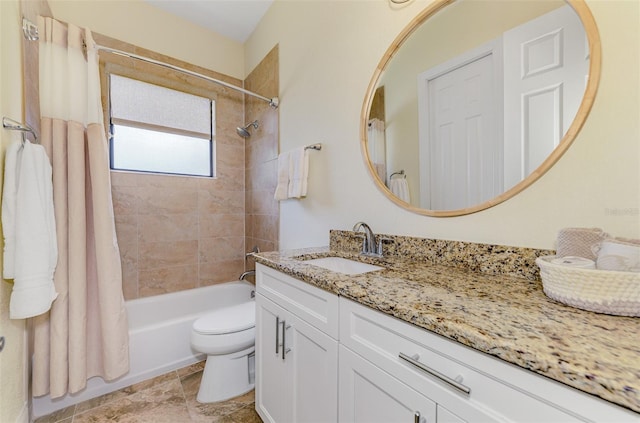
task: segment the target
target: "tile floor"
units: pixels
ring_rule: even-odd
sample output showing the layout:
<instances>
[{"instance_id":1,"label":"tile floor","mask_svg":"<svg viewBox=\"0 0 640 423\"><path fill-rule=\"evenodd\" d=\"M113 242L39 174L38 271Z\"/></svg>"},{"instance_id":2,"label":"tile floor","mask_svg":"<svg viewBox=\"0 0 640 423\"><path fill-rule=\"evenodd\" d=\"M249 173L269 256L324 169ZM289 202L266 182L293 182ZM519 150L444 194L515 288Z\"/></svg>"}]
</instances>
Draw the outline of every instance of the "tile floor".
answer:
<instances>
[{"instance_id":1,"label":"tile floor","mask_svg":"<svg viewBox=\"0 0 640 423\"><path fill-rule=\"evenodd\" d=\"M100 423L107 422L132 423L263 423L254 408L254 391L227 401L213 404L200 404L196 400L204 362L201 362L102 396L36 419L34 423Z\"/></svg>"}]
</instances>

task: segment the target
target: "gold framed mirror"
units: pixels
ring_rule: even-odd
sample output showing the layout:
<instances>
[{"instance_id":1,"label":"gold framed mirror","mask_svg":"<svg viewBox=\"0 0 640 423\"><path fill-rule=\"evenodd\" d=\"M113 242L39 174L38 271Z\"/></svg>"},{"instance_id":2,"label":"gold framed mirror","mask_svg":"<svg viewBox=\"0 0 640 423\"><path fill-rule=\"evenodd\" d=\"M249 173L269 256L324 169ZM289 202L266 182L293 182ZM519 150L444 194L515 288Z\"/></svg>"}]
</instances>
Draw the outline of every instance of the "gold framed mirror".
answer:
<instances>
[{"instance_id":1,"label":"gold framed mirror","mask_svg":"<svg viewBox=\"0 0 640 423\"><path fill-rule=\"evenodd\" d=\"M496 0L435 0L406 26L386 51L375 70L365 96L361 116L361 151L375 185L394 203L410 211L423 215L445 217L465 215L487 209L511 198L532 184L554 165L569 147L585 122L594 101L600 77L601 57L600 37L593 17L584 0L562 0L550 1L522 0L507 2Z\"/></svg>"}]
</instances>

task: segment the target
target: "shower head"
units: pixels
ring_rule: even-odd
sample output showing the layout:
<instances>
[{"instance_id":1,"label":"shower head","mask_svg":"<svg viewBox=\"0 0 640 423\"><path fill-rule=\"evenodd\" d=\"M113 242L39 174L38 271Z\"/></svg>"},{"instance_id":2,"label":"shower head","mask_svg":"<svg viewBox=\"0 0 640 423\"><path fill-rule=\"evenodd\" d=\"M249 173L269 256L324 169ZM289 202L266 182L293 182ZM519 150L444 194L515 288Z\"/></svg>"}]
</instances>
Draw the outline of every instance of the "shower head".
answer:
<instances>
[{"instance_id":1,"label":"shower head","mask_svg":"<svg viewBox=\"0 0 640 423\"><path fill-rule=\"evenodd\" d=\"M252 122L247 124L243 127L237 127L236 130L238 134L239 135L244 138L248 138L251 134L248 130L248 128L252 126L256 129L259 127L258 121L256 120Z\"/></svg>"}]
</instances>

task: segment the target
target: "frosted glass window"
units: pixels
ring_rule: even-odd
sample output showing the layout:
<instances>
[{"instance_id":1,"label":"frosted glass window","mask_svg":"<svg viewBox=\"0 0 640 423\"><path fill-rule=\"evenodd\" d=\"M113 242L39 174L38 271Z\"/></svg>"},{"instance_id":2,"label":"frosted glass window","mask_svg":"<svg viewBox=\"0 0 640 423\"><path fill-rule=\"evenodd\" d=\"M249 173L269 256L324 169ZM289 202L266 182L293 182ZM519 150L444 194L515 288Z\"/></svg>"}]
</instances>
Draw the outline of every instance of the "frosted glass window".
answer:
<instances>
[{"instance_id":1,"label":"frosted glass window","mask_svg":"<svg viewBox=\"0 0 640 423\"><path fill-rule=\"evenodd\" d=\"M110 78L110 121L111 139L110 148L112 169L122 170L189 175L214 177L215 117L215 102L210 99L120 76L111 73Z\"/></svg>"}]
</instances>

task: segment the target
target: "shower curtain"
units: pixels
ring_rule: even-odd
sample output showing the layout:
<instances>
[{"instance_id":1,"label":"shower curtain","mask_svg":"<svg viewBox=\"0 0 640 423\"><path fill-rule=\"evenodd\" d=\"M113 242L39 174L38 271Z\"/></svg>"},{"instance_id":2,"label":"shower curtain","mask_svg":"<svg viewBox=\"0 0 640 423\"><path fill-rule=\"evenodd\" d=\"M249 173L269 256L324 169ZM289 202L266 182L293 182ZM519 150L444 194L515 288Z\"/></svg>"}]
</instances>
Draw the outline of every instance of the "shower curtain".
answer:
<instances>
[{"instance_id":1,"label":"shower curtain","mask_svg":"<svg viewBox=\"0 0 640 423\"><path fill-rule=\"evenodd\" d=\"M39 17L39 35L41 142L52 161L54 205L59 254L54 283L59 294L50 311L33 320L34 347L33 353L32 392L35 397L49 393L53 399L82 390L90 377L99 376L108 381L122 376L129 370L128 327L122 290L121 262L116 238L108 161L108 151L102 112L97 52L90 31L47 18Z\"/></svg>"}]
</instances>

